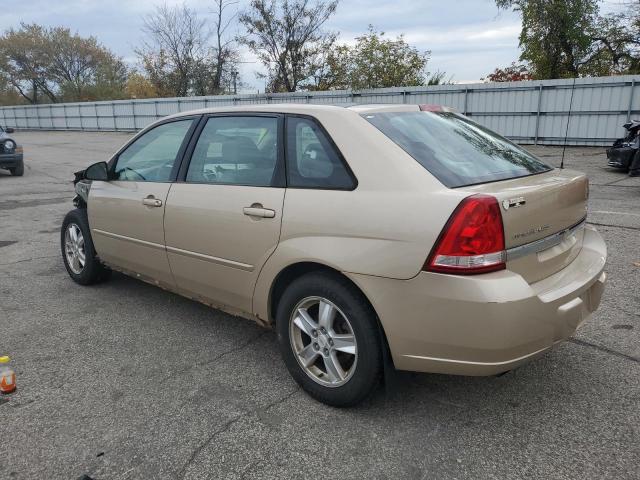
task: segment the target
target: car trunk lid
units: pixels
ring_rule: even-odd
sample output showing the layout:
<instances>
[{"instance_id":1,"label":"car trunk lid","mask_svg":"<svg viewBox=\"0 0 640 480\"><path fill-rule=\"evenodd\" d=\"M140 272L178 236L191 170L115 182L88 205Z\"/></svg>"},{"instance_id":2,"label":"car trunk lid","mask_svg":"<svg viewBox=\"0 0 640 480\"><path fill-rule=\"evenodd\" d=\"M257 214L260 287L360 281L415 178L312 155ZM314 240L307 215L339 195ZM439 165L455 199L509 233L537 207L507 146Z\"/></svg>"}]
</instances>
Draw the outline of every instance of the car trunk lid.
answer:
<instances>
[{"instance_id":1,"label":"car trunk lid","mask_svg":"<svg viewBox=\"0 0 640 480\"><path fill-rule=\"evenodd\" d=\"M520 274L530 283L546 278L567 266L578 254L581 248L583 231L582 225L586 215L588 192L588 180L584 174L568 170L555 169L544 173L503 181L482 184L459 189L472 194L481 193L495 196L501 207L507 253L507 268Z\"/></svg>"}]
</instances>

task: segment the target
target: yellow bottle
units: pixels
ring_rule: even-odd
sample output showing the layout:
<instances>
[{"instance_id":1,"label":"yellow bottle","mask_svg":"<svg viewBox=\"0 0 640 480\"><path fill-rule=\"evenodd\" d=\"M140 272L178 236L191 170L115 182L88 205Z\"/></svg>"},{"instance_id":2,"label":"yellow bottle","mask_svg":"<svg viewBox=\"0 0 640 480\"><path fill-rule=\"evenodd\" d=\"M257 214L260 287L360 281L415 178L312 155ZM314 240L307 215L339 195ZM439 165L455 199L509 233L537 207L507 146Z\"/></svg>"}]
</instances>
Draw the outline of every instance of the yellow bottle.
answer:
<instances>
[{"instance_id":1,"label":"yellow bottle","mask_svg":"<svg viewBox=\"0 0 640 480\"><path fill-rule=\"evenodd\" d=\"M16 382L15 373L9 364L10 360L9 356L0 356L0 393L9 393L13 392L16 388Z\"/></svg>"}]
</instances>

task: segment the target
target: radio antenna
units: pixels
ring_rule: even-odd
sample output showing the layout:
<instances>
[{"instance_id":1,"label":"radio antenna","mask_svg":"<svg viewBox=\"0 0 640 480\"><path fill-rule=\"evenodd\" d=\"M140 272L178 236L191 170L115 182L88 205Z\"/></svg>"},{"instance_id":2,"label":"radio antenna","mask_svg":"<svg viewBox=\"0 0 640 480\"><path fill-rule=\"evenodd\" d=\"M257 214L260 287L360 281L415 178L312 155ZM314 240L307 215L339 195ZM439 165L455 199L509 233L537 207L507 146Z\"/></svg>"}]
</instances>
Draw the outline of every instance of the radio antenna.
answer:
<instances>
[{"instance_id":1,"label":"radio antenna","mask_svg":"<svg viewBox=\"0 0 640 480\"><path fill-rule=\"evenodd\" d=\"M564 169L564 161L568 135L570 119L571 118L572 106L576 80L575 76L573 79L570 98L570 102L568 116L566 126L565 136L563 146L561 161L560 169Z\"/></svg>"}]
</instances>

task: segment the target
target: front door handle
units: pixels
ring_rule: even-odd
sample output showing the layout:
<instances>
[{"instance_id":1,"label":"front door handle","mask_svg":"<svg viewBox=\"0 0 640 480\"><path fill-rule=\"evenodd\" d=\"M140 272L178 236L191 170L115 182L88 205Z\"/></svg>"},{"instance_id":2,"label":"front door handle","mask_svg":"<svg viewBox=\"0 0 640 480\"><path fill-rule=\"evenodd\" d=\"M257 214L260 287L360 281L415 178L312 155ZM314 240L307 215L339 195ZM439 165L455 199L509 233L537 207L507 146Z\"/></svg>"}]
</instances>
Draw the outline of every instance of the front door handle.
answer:
<instances>
[{"instance_id":1,"label":"front door handle","mask_svg":"<svg viewBox=\"0 0 640 480\"><path fill-rule=\"evenodd\" d=\"M265 208L260 204L254 204L249 207L244 207L243 210L244 215L253 217L266 218L274 218L276 213L274 210Z\"/></svg>"},{"instance_id":2,"label":"front door handle","mask_svg":"<svg viewBox=\"0 0 640 480\"><path fill-rule=\"evenodd\" d=\"M147 206L154 207L161 207L162 205L162 200L158 199L157 199L152 195L147 196L149 197L143 198L142 203Z\"/></svg>"}]
</instances>

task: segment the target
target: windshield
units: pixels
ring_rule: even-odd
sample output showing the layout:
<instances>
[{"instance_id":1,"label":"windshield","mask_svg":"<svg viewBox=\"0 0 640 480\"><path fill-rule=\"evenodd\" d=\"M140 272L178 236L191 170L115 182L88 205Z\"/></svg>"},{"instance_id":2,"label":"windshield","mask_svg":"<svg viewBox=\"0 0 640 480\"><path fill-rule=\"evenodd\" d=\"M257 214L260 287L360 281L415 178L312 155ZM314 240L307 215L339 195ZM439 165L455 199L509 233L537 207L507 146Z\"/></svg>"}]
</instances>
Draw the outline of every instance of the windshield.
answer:
<instances>
[{"instance_id":1,"label":"windshield","mask_svg":"<svg viewBox=\"0 0 640 480\"><path fill-rule=\"evenodd\" d=\"M459 114L451 112L395 112L363 114L362 116L402 148L447 187L454 188L469 185L516 178L549 171L551 167L542 162L522 148Z\"/></svg>"}]
</instances>

